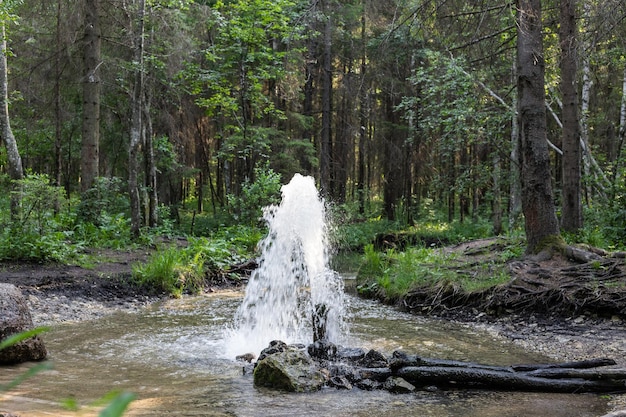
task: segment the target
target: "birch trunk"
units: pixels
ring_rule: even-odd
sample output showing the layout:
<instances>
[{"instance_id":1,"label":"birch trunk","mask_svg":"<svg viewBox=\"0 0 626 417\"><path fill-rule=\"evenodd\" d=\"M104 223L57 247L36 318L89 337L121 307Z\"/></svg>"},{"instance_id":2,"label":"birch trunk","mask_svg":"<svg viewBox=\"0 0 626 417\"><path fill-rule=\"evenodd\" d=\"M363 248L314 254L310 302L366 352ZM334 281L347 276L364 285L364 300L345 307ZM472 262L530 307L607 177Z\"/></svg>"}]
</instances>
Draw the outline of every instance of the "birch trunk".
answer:
<instances>
[{"instance_id":1,"label":"birch trunk","mask_svg":"<svg viewBox=\"0 0 626 417\"><path fill-rule=\"evenodd\" d=\"M620 117L618 135L618 140L616 156L615 163L616 165L614 169L614 178L613 182L614 186L612 189L614 190L618 187L615 187L621 180L621 156L624 143L626 136L626 67L625 65L623 74L622 95L621 105L620 110Z\"/></svg>"},{"instance_id":2,"label":"birch trunk","mask_svg":"<svg viewBox=\"0 0 626 417\"><path fill-rule=\"evenodd\" d=\"M135 29L134 59L136 64L135 73L135 80L133 88L133 95L131 105L132 110L131 121L129 153L129 191L131 215L131 233L134 238L139 236L142 218L141 214L140 195L138 185L138 177L139 171L138 156L140 147L142 130L143 123L142 118L143 104L142 106L143 86L143 65L145 0L138 0L137 7L137 26Z\"/></svg>"},{"instance_id":3,"label":"birch trunk","mask_svg":"<svg viewBox=\"0 0 626 417\"><path fill-rule=\"evenodd\" d=\"M18 147L10 125L10 120L8 106L8 78L7 55L7 47L4 22L1 27L0 54L0 100L2 100L0 117L1 133L7 152L8 168L10 177L13 182L13 191L17 191L18 184L14 182L23 178L23 171L22 162ZM20 201L19 193L12 192L10 210L12 219L16 219L19 213Z\"/></svg>"}]
</instances>

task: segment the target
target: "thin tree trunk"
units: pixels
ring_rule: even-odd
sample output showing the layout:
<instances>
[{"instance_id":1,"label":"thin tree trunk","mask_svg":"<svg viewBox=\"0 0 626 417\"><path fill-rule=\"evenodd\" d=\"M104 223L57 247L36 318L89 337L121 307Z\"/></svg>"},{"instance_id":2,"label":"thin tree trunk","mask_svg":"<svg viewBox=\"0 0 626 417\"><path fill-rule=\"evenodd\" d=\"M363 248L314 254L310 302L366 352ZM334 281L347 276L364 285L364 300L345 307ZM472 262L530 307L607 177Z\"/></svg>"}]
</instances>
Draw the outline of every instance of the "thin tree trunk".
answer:
<instances>
[{"instance_id":1,"label":"thin tree trunk","mask_svg":"<svg viewBox=\"0 0 626 417\"><path fill-rule=\"evenodd\" d=\"M621 178L621 157L622 151L626 137L626 66L625 64L623 73L622 96L620 111L620 117L618 135L618 142L616 152L615 166L613 170L614 173L613 188L612 194L614 195ZM610 200L614 201L615 197Z\"/></svg>"},{"instance_id":2,"label":"thin tree trunk","mask_svg":"<svg viewBox=\"0 0 626 417\"><path fill-rule=\"evenodd\" d=\"M519 127L522 207L524 212L527 244L526 253L536 253L552 243L551 239L560 238L560 234L553 197L549 154L547 144L547 127L545 103L545 66L542 41L541 0L518 0L517 68L517 86L519 97Z\"/></svg>"},{"instance_id":3,"label":"thin tree trunk","mask_svg":"<svg viewBox=\"0 0 626 417\"><path fill-rule=\"evenodd\" d=\"M145 0L138 0L137 7L137 26L135 29L134 60L136 65L134 77L135 77L131 105L132 110L131 119L129 154L129 191L131 215L131 233L134 238L139 236L142 218L141 213L140 196L138 186L138 175L139 171L138 156L140 148L143 119L142 115L143 109L143 65Z\"/></svg>"},{"instance_id":4,"label":"thin tree trunk","mask_svg":"<svg viewBox=\"0 0 626 417\"><path fill-rule=\"evenodd\" d=\"M8 105L8 77L7 54L7 46L5 30L5 26L2 22L1 33L2 38L0 42L0 100L2 100L0 107L0 121L2 138L6 147L9 176L13 182L10 209L11 218L15 219L19 216L20 204L19 189L19 185L15 182L23 178L23 170L21 157L18 148L16 140L11 129Z\"/></svg>"},{"instance_id":5,"label":"thin tree trunk","mask_svg":"<svg viewBox=\"0 0 626 417\"><path fill-rule=\"evenodd\" d=\"M56 31L56 43L55 72L55 81L54 88L55 102L54 106L55 112L55 132L54 155L54 184L61 187L62 177L62 131L61 108L61 75L62 71L61 66L61 35L62 13L62 4L61 0L57 0ZM54 210L59 211L59 205L56 201ZM67 196L71 190L66 190Z\"/></svg>"},{"instance_id":6,"label":"thin tree trunk","mask_svg":"<svg viewBox=\"0 0 626 417\"><path fill-rule=\"evenodd\" d=\"M99 21L99 0L85 0L85 29L84 62L85 76L83 82L83 114L81 160L81 192L88 190L93 184L94 180L99 174L99 132L100 110L100 79L98 75L98 69L101 63L100 50L101 43Z\"/></svg>"},{"instance_id":7,"label":"thin tree trunk","mask_svg":"<svg viewBox=\"0 0 626 417\"><path fill-rule=\"evenodd\" d=\"M325 22L323 47L324 49L323 56L322 102L322 122L320 140L320 186L322 193L329 194L331 191L331 158L332 136L331 128L332 118L332 42L331 35L332 31L330 11L330 7L327 0L323 3L326 20Z\"/></svg>"},{"instance_id":8,"label":"thin tree trunk","mask_svg":"<svg viewBox=\"0 0 626 417\"><path fill-rule=\"evenodd\" d=\"M145 136L144 156L145 162L145 183L148 194L148 227L156 227L159 221L158 216L157 172L154 151L152 122L150 116L150 98L146 99L144 104Z\"/></svg>"},{"instance_id":9,"label":"thin tree trunk","mask_svg":"<svg viewBox=\"0 0 626 417\"><path fill-rule=\"evenodd\" d=\"M591 196L590 178L591 170L589 142L589 127L588 118L590 102L591 90L593 83L591 76L591 69L589 53L585 53L582 60L582 76L581 99L580 125L581 131L582 153L584 177L588 179L585 182L585 192L587 201Z\"/></svg>"},{"instance_id":10,"label":"thin tree trunk","mask_svg":"<svg viewBox=\"0 0 626 417\"><path fill-rule=\"evenodd\" d=\"M577 49L575 0L560 0L560 7L561 12L559 34L561 50L561 89L563 101L562 118L563 125L562 134L562 148L563 152L562 171L562 211L561 226L565 231L574 232L582 228L583 222L581 196L581 154L578 110L577 71Z\"/></svg>"},{"instance_id":11,"label":"thin tree trunk","mask_svg":"<svg viewBox=\"0 0 626 417\"><path fill-rule=\"evenodd\" d=\"M365 214L365 189L366 147L368 118L367 115L367 99L366 78L367 64L366 41L366 15L364 9L361 19L361 59L360 72L359 101L359 130L358 149L357 188L359 207L359 214Z\"/></svg>"}]
</instances>

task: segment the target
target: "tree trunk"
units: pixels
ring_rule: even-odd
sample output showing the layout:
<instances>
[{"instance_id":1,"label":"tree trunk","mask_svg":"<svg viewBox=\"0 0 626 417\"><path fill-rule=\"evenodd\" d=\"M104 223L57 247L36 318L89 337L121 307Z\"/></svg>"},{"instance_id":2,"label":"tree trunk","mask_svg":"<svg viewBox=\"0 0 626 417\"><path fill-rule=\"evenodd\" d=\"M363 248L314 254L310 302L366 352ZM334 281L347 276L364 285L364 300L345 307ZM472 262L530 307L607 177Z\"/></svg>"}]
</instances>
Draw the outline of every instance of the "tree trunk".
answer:
<instances>
[{"instance_id":1,"label":"tree trunk","mask_svg":"<svg viewBox=\"0 0 626 417\"><path fill-rule=\"evenodd\" d=\"M148 210L148 227L156 227L158 223L158 205L157 180L157 171L154 151L153 134L154 134L150 115L150 104L151 100L147 98L144 103L145 137L144 155L145 165L145 184L148 194L149 205Z\"/></svg>"},{"instance_id":2,"label":"tree trunk","mask_svg":"<svg viewBox=\"0 0 626 417\"><path fill-rule=\"evenodd\" d=\"M54 168L53 170L54 184L59 187L62 183L62 126L61 103L61 76L62 72L61 63L62 50L61 37L62 11L62 4L61 0L57 0L56 29L56 42L55 65L54 104L55 118ZM58 201L55 205L55 211L60 210ZM65 193L69 196L71 190L67 189Z\"/></svg>"},{"instance_id":3,"label":"tree trunk","mask_svg":"<svg viewBox=\"0 0 626 417\"><path fill-rule=\"evenodd\" d=\"M374 375L386 376L390 374L399 376L417 386L439 385L460 388L483 388L509 390L574 393L579 392L610 392L614 390L623 393L626 369L601 369L601 367L616 365L613 359L601 358L566 363L495 366L469 362L427 358L396 351L390 363L390 372L385 372L385 368L376 368Z\"/></svg>"},{"instance_id":4,"label":"tree trunk","mask_svg":"<svg viewBox=\"0 0 626 417\"><path fill-rule=\"evenodd\" d=\"M367 52L366 47L367 43L366 36L366 15L364 9L361 19L361 50L360 80L359 91L359 127L357 164L358 162L357 173L357 196L359 204L359 214L365 214L365 195L366 191L365 186L366 151L367 129L368 122L366 78L367 64Z\"/></svg>"},{"instance_id":5,"label":"tree trunk","mask_svg":"<svg viewBox=\"0 0 626 417\"><path fill-rule=\"evenodd\" d=\"M576 35L577 29L576 21L575 0L560 0L560 7L561 12L559 34L561 50L561 89L563 105L562 114L562 149L563 153L562 170L562 208L561 227L568 232L577 232L583 225L581 190L581 152L578 108L577 73L577 39Z\"/></svg>"},{"instance_id":6,"label":"tree trunk","mask_svg":"<svg viewBox=\"0 0 626 417\"><path fill-rule=\"evenodd\" d=\"M132 113L131 118L129 153L129 190L131 217L131 235L135 238L139 236L142 220L139 188L138 183L139 166L138 159L140 149L143 120L143 80L144 28L145 0L138 0L137 7L137 24L134 35L134 59L136 67L134 71L134 79L133 94L131 102Z\"/></svg>"},{"instance_id":7,"label":"tree trunk","mask_svg":"<svg viewBox=\"0 0 626 417\"><path fill-rule=\"evenodd\" d=\"M618 141L616 149L615 167L613 169L613 193L615 193L621 178L621 167L622 163L621 158L622 151L626 137L626 64L624 67L622 81L622 96L620 110L620 114L618 134ZM614 195L612 199L613 202L615 200Z\"/></svg>"},{"instance_id":8,"label":"tree trunk","mask_svg":"<svg viewBox=\"0 0 626 417\"><path fill-rule=\"evenodd\" d=\"M332 136L331 128L332 118L332 43L331 35L332 31L330 11L330 7L327 0L323 4L326 19L324 28L323 53L322 103L322 122L320 140L320 186L322 193L329 195L331 191L331 158Z\"/></svg>"},{"instance_id":9,"label":"tree trunk","mask_svg":"<svg viewBox=\"0 0 626 417\"><path fill-rule=\"evenodd\" d=\"M522 211L521 204L520 164L519 121L517 110L519 108L517 91L513 91L512 105L513 112L511 134L510 171L510 190L509 217L508 221L509 225L509 232L514 229ZM515 80L517 77L516 63L513 67L513 73Z\"/></svg>"},{"instance_id":10,"label":"tree trunk","mask_svg":"<svg viewBox=\"0 0 626 417\"><path fill-rule=\"evenodd\" d=\"M522 196L522 206L525 222L527 245L526 251L531 254L541 251L545 245L550 245L552 240L560 240L560 235L551 182L550 162L547 141L547 134L544 81L545 67L542 40L541 0L518 0L517 68L517 86L519 98L518 104L520 156Z\"/></svg>"},{"instance_id":11,"label":"tree trunk","mask_svg":"<svg viewBox=\"0 0 626 417\"><path fill-rule=\"evenodd\" d=\"M583 163L584 175L587 179L585 183L585 193L587 201L591 198L591 188L590 184L591 178L591 164L589 160L590 151L589 146L589 117L588 117L592 84L591 73L591 67L589 53L585 53L582 62L582 72L581 105L580 121L581 135L581 139L583 154ZM586 46L584 50L588 50Z\"/></svg>"},{"instance_id":12,"label":"tree trunk","mask_svg":"<svg viewBox=\"0 0 626 417\"><path fill-rule=\"evenodd\" d=\"M101 45L99 21L99 0L85 0L85 22L84 45L84 66L85 74L83 82L83 114L81 160L81 192L88 190L93 184L94 180L99 174L99 132L100 110L100 79L98 75L98 69L101 63L100 52Z\"/></svg>"},{"instance_id":13,"label":"tree trunk","mask_svg":"<svg viewBox=\"0 0 626 417\"><path fill-rule=\"evenodd\" d=\"M23 170L21 157L11 127L8 106L8 77L7 54L7 46L5 30L5 26L2 22L1 32L0 49L0 100L2 100L0 107L1 112L0 117L1 132L7 152L7 158L9 175L13 183L13 191L17 191L15 187L19 186L14 182L23 178ZM11 198L10 211L12 220L18 217L20 205L20 198L18 193L12 193Z\"/></svg>"}]
</instances>

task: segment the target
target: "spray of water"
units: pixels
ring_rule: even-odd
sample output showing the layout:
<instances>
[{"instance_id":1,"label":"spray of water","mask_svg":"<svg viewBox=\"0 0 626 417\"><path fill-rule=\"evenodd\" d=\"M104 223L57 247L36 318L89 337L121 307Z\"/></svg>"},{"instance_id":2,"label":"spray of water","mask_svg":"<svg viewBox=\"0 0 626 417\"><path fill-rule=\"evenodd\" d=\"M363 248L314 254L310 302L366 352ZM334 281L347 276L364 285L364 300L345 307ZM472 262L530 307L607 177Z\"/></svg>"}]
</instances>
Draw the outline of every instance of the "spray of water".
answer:
<instances>
[{"instance_id":1,"label":"spray of water","mask_svg":"<svg viewBox=\"0 0 626 417\"><path fill-rule=\"evenodd\" d=\"M313 316L316 306L323 305L327 307L327 316L323 317L327 338L337 343L345 336L344 314L345 303L342 279L329 268L329 254L325 204L318 194L313 178L296 174L289 183L281 188L282 198L280 205L265 207L264 216L269 228L268 234L260 243L261 254L258 267L253 273L247 286L243 301L236 313L234 327L227 338L227 350L238 353L253 352L257 354L273 340L280 340L290 343L311 343L313 339Z\"/></svg>"}]
</instances>

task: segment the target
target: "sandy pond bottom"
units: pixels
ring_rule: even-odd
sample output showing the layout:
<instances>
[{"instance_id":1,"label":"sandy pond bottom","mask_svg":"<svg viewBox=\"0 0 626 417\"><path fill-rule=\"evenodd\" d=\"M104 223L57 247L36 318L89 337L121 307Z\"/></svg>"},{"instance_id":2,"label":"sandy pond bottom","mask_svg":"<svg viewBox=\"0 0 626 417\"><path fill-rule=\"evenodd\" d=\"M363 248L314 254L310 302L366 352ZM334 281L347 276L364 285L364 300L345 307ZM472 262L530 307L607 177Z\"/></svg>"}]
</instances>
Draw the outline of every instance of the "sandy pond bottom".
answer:
<instances>
[{"instance_id":1,"label":"sandy pond bottom","mask_svg":"<svg viewBox=\"0 0 626 417\"><path fill-rule=\"evenodd\" d=\"M376 416L461 416L465 417L600 416L609 411L606 398L596 394L555 394L469 390L459 391L422 391L407 395L395 395L380 391L342 391L330 389L308 394L283 393L254 387L251 376L242 376L241 365L232 359L246 349L224 345L224 331L241 301L242 293L233 292L212 294L156 304L138 313L119 313L98 320L54 326L44 337L54 368L24 382L8 393L0 394L0 411L10 411L23 417L56 416L96 416L103 406L97 400L113 390L130 391L138 395L125 416ZM388 354L397 349L426 356L499 365L550 361L540 355L524 351L507 341L467 326L403 314L373 302L350 298L350 335L343 341L344 345L378 349ZM28 369L32 364L1 369L0 384L8 382ZM69 400L80 407L72 412L61 405Z\"/></svg>"}]
</instances>

